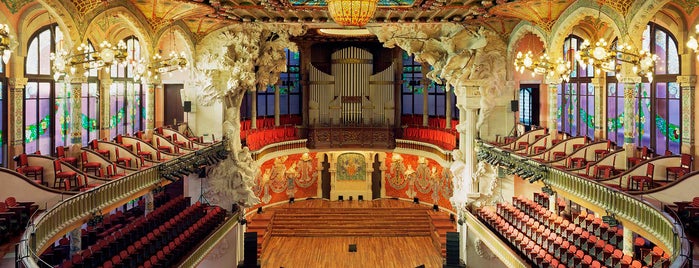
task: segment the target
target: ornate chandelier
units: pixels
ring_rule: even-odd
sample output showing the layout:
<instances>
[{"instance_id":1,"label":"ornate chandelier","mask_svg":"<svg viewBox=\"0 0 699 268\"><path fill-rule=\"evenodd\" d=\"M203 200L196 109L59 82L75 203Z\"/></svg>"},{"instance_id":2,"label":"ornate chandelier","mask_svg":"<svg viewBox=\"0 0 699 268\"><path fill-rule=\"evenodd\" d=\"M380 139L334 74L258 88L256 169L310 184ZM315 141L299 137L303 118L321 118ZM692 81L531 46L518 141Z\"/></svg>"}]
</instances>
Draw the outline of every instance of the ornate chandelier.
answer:
<instances>
[{"instance_id":1,"label":"ornate chandelier","mask_svg":"<svg viewBox=\"0 0 699 268\"><path fill-rule=\"evenodd\" d=\"M9 61L11 54L10 44L9 27L7 24L0 24L0 50L2 53L2 60L6 65Z\"/></svg>"},{"instance_id":2,"label":"ornate chandelier","mask_svg":"<svg viewBox=\"0 0 699 268\"><path fill-rule=\"evenodd\" d=\"M526 70L530 70L533 78L536 75L546 75L546 79L558 79L559 83L562 81L569 81L571 70L569 62L564 61L559 58L556 62L551 61L550 57L545 53L540 56L538 60L534 60L533 52L529 51L525 54L518 52L514 61L515 70L522 73Z\"/></svg>"},{"instance_id":3,"label":"ornate chandelier","mask_svg":"<svg viewBox=\"0 0 699 268\"><path fill-rule=\"evenodd\" d=\"M690 34L689 40L687 43L687 47L691 49L695 53L699 53L699 44L695 36L691 35ZM695 33L699 34L699 24L695 26ZM699 54L697 54L697 60L699 60Z\"/></svg>"},{"instance_id":4,"label":"ornate chandelier","mask_svg":"<svg viewBox=\"0 0 699 268\"><path fill-rule=\"evenodd\" d=\"M177 70L181 70L187 68L188 62L184 53L185 52L177 53L172 51L165 60L160 54L155 54L152 58L151 63L146 63L143 59L136 64L135 69L134 81L139 81L145 82L152 79L158 80L162 73L170 73Z\"/></svg>"},{"instance_id":5,"label":"ornate chandelier","mask_svg":"<svg viewBox=\"0 0 699 268\"><path fill-rule=\"evenodd\" d=\"M360 27L366 25L373 17L377 8L378 0L327 0L328 12L336 23L343 26L347 26Z\"/></svg>"},{"instance_id":6,"label":"ornate chandelier","mask_svg":"<svg viewBox=\"0 0 699 268\"><path fill-rule=\"evenodd\" d=\"M128 56L126 43L122 40L115 46L104 40L99 46L101 51L93 51L87 44L83 43L76 48L78 53L71 55L65 50L50 54L50 59L53 63L52 68L54 80L58 81L62 76L67 80L74 75L80 66L84 71L83 75L87 77L90 70L103 68L107 71L114 63L123 64Z\"/></svg>"},{"instance_id":7,"label":"ornate chandelier","mask_svg":"<svg viewBox=\"0 0 699 268\"><path fill-rule=\"evenodd\" d=\"M592 46L589 40L584 40L580 47L580 50L576 52L575 56L576 60L580 62L580 68L584 71L588 64L594 66L596 75L599 75L602 71L609 72L616 72L619 77L621 64L623 62L632 64L632 69L633 73L645 77L652 83L655 63L657 56L645 50L636 51L631 45L623 44L614 49L608 49L608 44L602 37Z\"/></svg>"}]
</instances>

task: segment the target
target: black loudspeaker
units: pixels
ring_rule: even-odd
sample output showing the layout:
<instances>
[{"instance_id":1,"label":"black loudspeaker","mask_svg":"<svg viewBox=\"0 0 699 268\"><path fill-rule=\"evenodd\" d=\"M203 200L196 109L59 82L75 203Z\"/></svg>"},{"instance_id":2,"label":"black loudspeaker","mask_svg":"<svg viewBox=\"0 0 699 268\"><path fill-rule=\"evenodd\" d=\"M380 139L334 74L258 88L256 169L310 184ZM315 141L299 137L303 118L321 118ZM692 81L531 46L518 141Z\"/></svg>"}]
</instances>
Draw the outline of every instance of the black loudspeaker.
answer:
<instances>
[{"instance_id":1,"label":"black loudspeaker","mask_svg":"<svg viewBox=\"0 0 699 268\"><path fill-rule=\"evenodd\" d=\"M363 195L358 195L358 201L363 201L364 200Z\"/></svg>"},{"instance_id":2,"label":"black loudspeaker","mask_svg":"<svg viewBox=\"0 0 699 268\"><path fill-rule=\"evenodd\" d=\"M413 199L413 203L418 204L419 204L419 198L418 197L414 197Z\"/></svg>"},{"instance_id":3,"label":"black loudspeaker","mask_svg":"<svg viewBox=\"0 0 699 268\"><path fill-rule=\"evenodd\" d=\"M244 232L244 254L243 267L257 267L257 242L258 238L257 236L257 232Z\"/></svg>"},{"instance_id":4,"label":"black loudspeaker","mask_svg":"<svg viewBox=\"0 0 699 268\"><path fill-rule=\"evenodd\" d=\"M351 252L357 252L357 248L356 244L349 244L349 246L348 251Z\"/></svg>"},{"instance_id":5,"label":"black loudspeaker","mask_svg":"<svg viewBox=\"0 0 699 268\"><path fill-rule=\"evenodd\" d=\"M435 211L439 211L439 207L438 204L434 204L433 206L433 210Z\"/></svg>"},{"instance_id":6,"label":"black loudspeaker","mask_svg":"<svg viewBox=\"0 0 699 268\"><path fill-rule=\"evenodd\" d=\"M513 112L517 112L519 109L519 104L518 100L512 100L510 105L511 107L511 111Z\"/></svg>"},{"instance_id":7,"label":"black loudspeaker","mask_svg":"<svg viewBox=\"0 0 699 268\"><path fill-rule=\"evenodd\" d=\"M343 201L344 199L345 198L341 195L339 195L338 198L339 201Z\"/></svg>"},{"instance_id":8,"label":"black loudspeaker","mask_svg":"<svg viewBox=\"0 0 699 268\"><path fill-rule=\"evenodd\" d=\"M451 267L459 267L460 262L459 241L459 232L447 232L446 237L446 266Z\"/></svg>"},{"instance_id":9,"label":"black loudspeaker","mask_svg":"<svg viewBox=\"0 0 699 268\"><path fill-rule=\"evenodd\" d=\"M191 101L184 101L183 106L184 112L191 112Z\"/></svg>"}]
</instances>

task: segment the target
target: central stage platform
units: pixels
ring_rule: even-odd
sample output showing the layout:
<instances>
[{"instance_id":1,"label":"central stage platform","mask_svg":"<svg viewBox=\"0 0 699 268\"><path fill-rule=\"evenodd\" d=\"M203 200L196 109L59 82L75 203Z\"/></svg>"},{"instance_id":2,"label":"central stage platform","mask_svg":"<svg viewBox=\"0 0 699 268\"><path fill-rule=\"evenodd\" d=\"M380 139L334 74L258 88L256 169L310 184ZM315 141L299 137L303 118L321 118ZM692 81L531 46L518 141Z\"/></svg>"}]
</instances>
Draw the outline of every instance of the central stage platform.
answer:
<instances>
[{"instance_id":1,"label":"central stage platform","mask_svg":"<svg viewBox=\"0 0 699 268\"><path fill-rule=\"evenodd\" d=\"M262 267L400 267L416 267L420 265L427 267L442 267L444 247L446 232L456 231L456 227L446 212L434 212L432 207L394 199L382 199L371 201L331 201L315 199L294 202L264 209L262 214L256 214L249 218L248 231L258 233L260 260ZM350 251L356 248L356 252Z\"/></svg>"}]
</instances>

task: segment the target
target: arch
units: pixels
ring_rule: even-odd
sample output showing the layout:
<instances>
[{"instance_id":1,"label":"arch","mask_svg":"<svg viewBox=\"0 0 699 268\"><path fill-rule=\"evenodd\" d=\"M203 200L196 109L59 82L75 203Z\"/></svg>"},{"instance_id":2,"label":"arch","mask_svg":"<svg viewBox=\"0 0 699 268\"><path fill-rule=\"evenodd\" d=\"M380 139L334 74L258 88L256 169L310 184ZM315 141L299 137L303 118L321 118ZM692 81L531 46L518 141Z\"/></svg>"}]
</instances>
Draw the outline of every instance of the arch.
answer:
<instances>
[{"instance_id":1,"label":"arch","mask_svg":"<svg viewBox=\"0 0 699 268\"><path fill-rule=\"evenodd\" d=\"M172 46L168 44L169 40L171 31L174 38L178 41L177 50L180 51L184 51L187 57L188 61L192 62L194 58L195 45L191 33L187 27L179 20L178 23L170 24L170 26L162 28L157 35L153 36L154 43L153 41L154 46L152 49L155 54L159 49L163 49Z\"/></svg>"},{"instance_id":2,"label":"arch","mask_svg":"<svg viewBox=\"0 0 699 268\"><path fill-rule=\"evenodd\" d=\"M509 41L507 45L507 52L508 58L513 58L514 50L518 41L527 34L530 33L535 35L539 37L542 42L547 50L548 52L548 46L549 34L539 27L534 25L527 21L521 21L513 30L510 36Z\"/></svg>"},{"instance_id":3,"label":"arch","mask_svg":"<svg viewBox=\"0 0 699 268\"><path fill-rule=\"evenodd\" d=\"M149 33L149 26L139 19L138 16L124 6L117 6L102 11L91 19L90 24L86 27L86 31L90 35L98 34L107 38L100 39L96 38L91 39L100 43L103 40L113 43L115 43L127 37L132 35L136 36L141 44L141 48L146 48L142 52L142 56L147 58L154 54L152 50L153 46L153 41L152 37ZM113 17L118 17L117 23L109 25L105 25L104 31L100 28L99 23L105 21L110 24ZM80 41L86 41L88 36L86 33L85 39ZM113 16L111 18L107 16Z\"/></svg>"},{"instance_id":4,"label":"arch","mask_svg":"<svg viewBox=\"0 0 699 268\"><path fill-rule=\"evenodd\" d=\"M647 23L664 7L666 3L671 2L668 0L655 0L653 1L636 1L641 3L638 5L633 5L631 10L629 14L634 14L632 18L629 21L628 28L628 32L630 36L642 36L642 34L645 30Z\"/></svg>"},{"instance_id":5,"label":"arch","mask_svg":"<svg viewBox=\"0 0 699 268\"><path fill-rule=\"evenodd\" d=\"M17 29L24 29L16 32L17 36L18 46L15 50L16 55L26 56L27 46L30 38L38 29L51 23L56 22L64 36L64 48L68 50L72 48L73 44L77 44L81 38L77 26L63 6L54 3L49 5L36 2L27 7L19 17L20 22L17 26Z\"/></svg>"},{"instance_id":6,"label":"arch","mask_svg":"<svg viewBox=\"0 0 699 268\"><path fill-rule=\"evenodd\" d=\"M623 26L623 21L621 17L609 7L603 6L600 13L599 7L593 1L578 1L566 9L566 10L559 18L552 28L551 32L562 34L552 35L548 43L550 44L549 48L554 58L561 57L561 50L556 48L561 48L565 39L575 26L582 20L589 16L597 18L598 16L603 21L609 24L616 36L621 36L620 26Z\"/></svg>"}]
</instances>

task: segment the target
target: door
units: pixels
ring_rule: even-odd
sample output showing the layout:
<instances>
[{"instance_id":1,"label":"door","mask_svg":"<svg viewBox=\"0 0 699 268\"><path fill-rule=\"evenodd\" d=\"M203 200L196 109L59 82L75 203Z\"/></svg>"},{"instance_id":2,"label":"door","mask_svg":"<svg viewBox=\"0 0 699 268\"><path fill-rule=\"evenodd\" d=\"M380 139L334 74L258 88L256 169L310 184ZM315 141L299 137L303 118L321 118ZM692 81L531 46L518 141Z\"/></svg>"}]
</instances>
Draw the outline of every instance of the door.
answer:
<instances>
[{"instance_id":1,"label":"door","mask_svg":"<svg viewBox=\"0 0 699 268\"><path fill-rule=\"evenodd\" d=\"M323 165L323 169L321 173L322 187L322 198L329 199L330 199L331 183L331 175L329 171L330 165L328 161L328 156L327 153L324 157Z\"/></svg>"},{"instance_id":2,"label":"door","mask_svg":"<svg viewBox=\"0 0 699 268\"><path fill-rule=\"evenodd\" d=\"M373 171L371 175L372 179L372 199L376 199L381 198L381 187L382 189L381 180L381 172L380 168L381 164L379 161L379 158L378 154L375 154L373 164Z\"/></svg>"},{"instance_id":3,"label":"door","mask_svg":"<svg viewBox=\"0 0 699 268\"><path fill-rule=\"evenodd\" d=\"M184 121L184 113L183 104L180 92L183 88L183 84L164 84L164 125L175 125Z\"/></svg>"}]
</instances>

